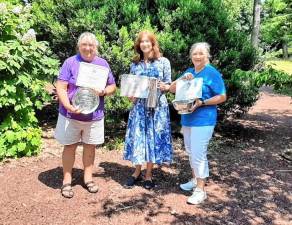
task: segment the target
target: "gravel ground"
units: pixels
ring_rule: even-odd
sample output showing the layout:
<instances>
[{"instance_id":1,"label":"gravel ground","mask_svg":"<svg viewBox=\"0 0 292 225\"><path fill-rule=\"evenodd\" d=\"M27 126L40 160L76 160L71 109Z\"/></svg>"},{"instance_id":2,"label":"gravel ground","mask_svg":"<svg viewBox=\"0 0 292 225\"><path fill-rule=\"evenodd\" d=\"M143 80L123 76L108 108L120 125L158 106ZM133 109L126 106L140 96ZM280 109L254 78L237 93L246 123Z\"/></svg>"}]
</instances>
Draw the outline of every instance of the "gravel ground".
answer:
<instances>
[{"instance_id":1,"label":"gravel ground","mask_svg":"<svg viewBox=\"0 0 292 225\"><path fill-rule=\"evenodd\" d=\"M82 174L81 149L78 150L73 173L74 178L73 185L75 196L71 199L66 199L61 196L60 191L62 180L61 156L62 148L52 137L52 127L44 125L43 146L42 153L36 157L6 160L0 164L0 224L104 224L179 224L183 225L194 224L226 224L230 225L275 224L292 224L292 163L280 156L283 151L292 148L292 105L289 97L274 94L267 90L262 90L260 98L254 107L241 119L230 120L218 129L210 145L209 156L211 174L206 187L208 198L206 202L199 206L186 205L186 199L192 193L184 193L179 190L178 184L188 180L191 175L188 159L183 149L181 137L174 138L175 158L173 164L156 167L154 171L154 177L157 183L157 187L150 191L144 189L141 184L132 189L124 189L123 184L128 176L133 170L131 164L123 160L121 151L106 151L101 147L97 149L94 176L94 180L100 186L100 191L96 194L90 194L82 186Z\"/></svg>"}]
</instances>

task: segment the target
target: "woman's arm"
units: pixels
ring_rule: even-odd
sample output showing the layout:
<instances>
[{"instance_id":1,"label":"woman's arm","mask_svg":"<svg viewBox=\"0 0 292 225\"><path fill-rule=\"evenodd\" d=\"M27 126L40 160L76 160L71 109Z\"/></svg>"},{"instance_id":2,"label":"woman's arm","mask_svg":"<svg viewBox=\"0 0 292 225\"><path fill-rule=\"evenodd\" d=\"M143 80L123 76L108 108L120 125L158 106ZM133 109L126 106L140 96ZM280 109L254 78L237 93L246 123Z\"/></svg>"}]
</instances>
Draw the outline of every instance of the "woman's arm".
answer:
<instances>
[{"instance_id":1,"label":"woman's arm","mask_svg":"<svg viewBox=\"0 0 292 225\"><path fill-rule=\"evenodd\" d=\"M186 80L190 80L195 78L193 77L192 73L188 72L185 72L182 76L176 79L175 81L171 83L170 88L169 87L170 92L175 93L176 91L176 82L181 79Z\"/></svg>"},{"instance_id":2,"label":"woman's arm","mask_svg":"<svg viewBox=\"0 0 292 225\"><path fill-rule=\"evenodd\" d=\"M162 81L159 81L158 83L158 87L161 91L165 92L169 91L169 89L171 81L171 68L170 61L166 58L164 57L162 58L163 62L162 60L163 70L163 77Z\"/></svg>"},{"instance_id":3,"label":"woman's arm","mask_svg":"<svg viewBox=\"0 0 292 225\"><path fill-rule=\"evenodd\" d=\"M170 84L169 91L173 93L177 92L176 91L176 84L177 80L174 81Z\"/></svg>"},{"instance_id":4,"label":"woman's arm","mask_svg":"<svg viewBox=\"0 0 292 225\"><path fill-rule=\"evenodd\" d=\"M227 97L226 98L226 94L220 94L222 95L217 95L212 97L208 99L203 100L197 99L191 111L193 111L199 107L211 105L217 105L226 101Z\"/></svg>"},{"instance_id":5,"label":"woman's arm","mask_svg":"<svg viewBox=\"0 0 292 225\"><path fill-rule=\"evenodd\" d=\"M66 109L68 111L72 113L80 113L80 110L77 109L72 105L71 104L68 97L67 90L68 86L68 82L62 80L58 80L56 84L56 89L58 97L58 98L60 102Z\"/></svg>"},{"instance_id":6,"label":"woman's arm","mask_svg":"<svg viewBox=\"0 0 292 225\"><path fill-rule=\"evenodd\" d=\"M204 101L202 100L198 100L200 101L202 105L217 105L222 103L226 101L227 97L226 98L226 94L221 94L223 95L217 95L212 97L208 99L205 99Z\"/></svg>"},{"instance_id":7,"label":"woman's arm","mask_svg":"<svg viewBox=\"0 0 292 225\"><path fill-rule=\"evenodd\" d=\"M107 96L111 95L115 92L116 88L116 84L111 84L107 86L106 85L105 89L101 90L97 89L94 89L94 90L96 94L96 95L101 96Z\"/></svg>"},{"instance_id":8,"label":"woman's arm","mask_svg":"<svg viewBox=\"0 0 292 225\"><path fill-rule=\"evenodd\" d=\"M114 93L116 90L116 84L112 84L107 86L106 87L104 90L104 95L108 96L114 94Z\"/></svg>"}]
</instances>

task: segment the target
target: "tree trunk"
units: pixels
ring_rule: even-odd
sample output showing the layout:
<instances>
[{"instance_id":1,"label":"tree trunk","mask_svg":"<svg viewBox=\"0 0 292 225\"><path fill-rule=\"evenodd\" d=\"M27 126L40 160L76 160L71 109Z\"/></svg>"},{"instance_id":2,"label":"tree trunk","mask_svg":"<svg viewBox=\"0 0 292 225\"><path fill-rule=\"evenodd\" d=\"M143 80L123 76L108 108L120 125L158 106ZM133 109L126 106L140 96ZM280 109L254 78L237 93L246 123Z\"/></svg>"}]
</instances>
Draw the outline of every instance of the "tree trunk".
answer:
<instances>
[{"instance_id":1,"label":"tree trunk","mask_svg":"<svg viewBox=\"0 0 292 225\"><path fill-rule=\"evenodd\" d=\"M289 55L288 54L288 47L287 43L283 41L282 44L283 57L284 59L288 59Z\"/></svg>"},{"instance_id":2,"label":"tree trunk","mask_svg":"<svg viewBox=\"0 0 292 225\"><path fill-rule=\"evenodd\" d=\"M254 0L253 15L253 23L252 27L251 42L254 47L257 48L259 43L259 38L260 22L261 4L261 0Z\"/></svg>"}]
</instances>

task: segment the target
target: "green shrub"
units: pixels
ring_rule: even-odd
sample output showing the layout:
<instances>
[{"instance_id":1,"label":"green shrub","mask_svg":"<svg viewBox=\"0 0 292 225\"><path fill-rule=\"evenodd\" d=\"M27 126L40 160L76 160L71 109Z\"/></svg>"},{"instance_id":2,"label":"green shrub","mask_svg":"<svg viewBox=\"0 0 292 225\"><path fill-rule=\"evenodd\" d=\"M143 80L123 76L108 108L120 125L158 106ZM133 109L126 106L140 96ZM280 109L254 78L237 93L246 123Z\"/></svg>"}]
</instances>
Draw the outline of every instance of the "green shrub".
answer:
<instances>
[{"instance_id":1,"label":"green shrub","mask_svg":"<svg viewBox=\"0 0 292 225\"><path fill-rule=\"evenodd\" d=\"M228 92L230 96L228 100L224 105L220 106L221 117L224 115L240 116L248 110L258 98L259 88L264 85L268 86L272 86L277 92L292 96L292 76L281 71L276 70L269 66L259 71L244 71L239 69L234 72L231 77L228 81L227 85L229 88Z\"/></svg>"},{"instance_id":2,"label":"green shrub","mask_svg":"<svg viewBox=\"0 0 292 225\"><path fill-rule=\"evenodd\" d=\"M7 3L0 3L0 112L1 116L0 121L0 160L6 157L18 157L26 155L32 155L38 153L40 149L41 139L41 131L38 125L38 121L35 115L35 110L42 108L44 102L49 101L50 97L44 89L45 79L49 79L57 73L58 61L48 56L52 53L45 42L36 42L34 30L30 29L33 24L33 17L30 11L30 6L23 7L22 5Z\"/></svg>"},{"instance_id":3,"label":"green shrub","mask_svg":"<svg viewBox=\"0 0 292 225\"><path fill-rule=\"evenodd\" d=\"M257 52L250 44L248 32L240 32L235 20L230 17L230 10L225 7L226 2L219 0L202 1L198 0L163 0L159 1L125 0L118 1L114 0L87 1L83 0L66 0L62 1L52 0L34 0L33 5L33 11L37 17L36 28L41 38L49 42L53 50L62 60L71 55L75 54L75 47L78 35L85 31L90 31L96 34L101 44L100 54L109 61L115 76L118 82L121 74L129 72L129 68L133 54L133 42L138 32L145 28L156 31L163 54L171 61L174 78L192 64L189 58L189 49L192 44L199 41L207 41L211 46L212 63L221 71L226 82L228 91L228 100L224 107L223 114L229 114L234 113L234 104L238 106L243 113L256 99L257 92L253 91L237 89L242 87L237 85L232 77L237 69L249 72L257 62ZM241 98L235 96L240 93Z\"/></svg>"},{"instance_id":4,"label":"green shrub","mask_svg":"<svg viewBox=\"0 0 292 225\"><path fill-rule=\"evenodd\" d=\"M277 92L292 96L292 78L291 74L286 73L282 71L277 70L271 67L272 66L267 66L260 74L257 78L257 81L261 84L272 86Z\"/></svg>"}]
</instances>

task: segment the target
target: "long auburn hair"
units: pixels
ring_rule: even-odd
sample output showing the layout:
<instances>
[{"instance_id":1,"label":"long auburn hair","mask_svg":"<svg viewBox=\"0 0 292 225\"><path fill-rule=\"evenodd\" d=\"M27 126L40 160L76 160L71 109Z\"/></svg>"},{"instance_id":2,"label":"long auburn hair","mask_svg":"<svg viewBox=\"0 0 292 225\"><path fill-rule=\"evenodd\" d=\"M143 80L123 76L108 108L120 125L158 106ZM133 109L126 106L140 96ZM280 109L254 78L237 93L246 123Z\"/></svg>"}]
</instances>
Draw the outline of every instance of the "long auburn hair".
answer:
<instances>
[{"instance_id":1,"label":"long auburn hair","mask_svg":"<svg viewBox=\"0 0 292 225\"><path fill-rule=\"evenodd\" d=\"M146 36L151 41L152 45L152 49L149 56L149 60L152 61L156 60L157 59L162 56L162 53L160 51L158 42L156 37L154 33L150 32L151 31L143 30L145 31L141 31L138 35L134 45L134 49L137 54L134 56L133 61L134 63L138 63L145 58L142 51L140 47L140 44L143 37Z\"/></svg>"}]
</instances>

